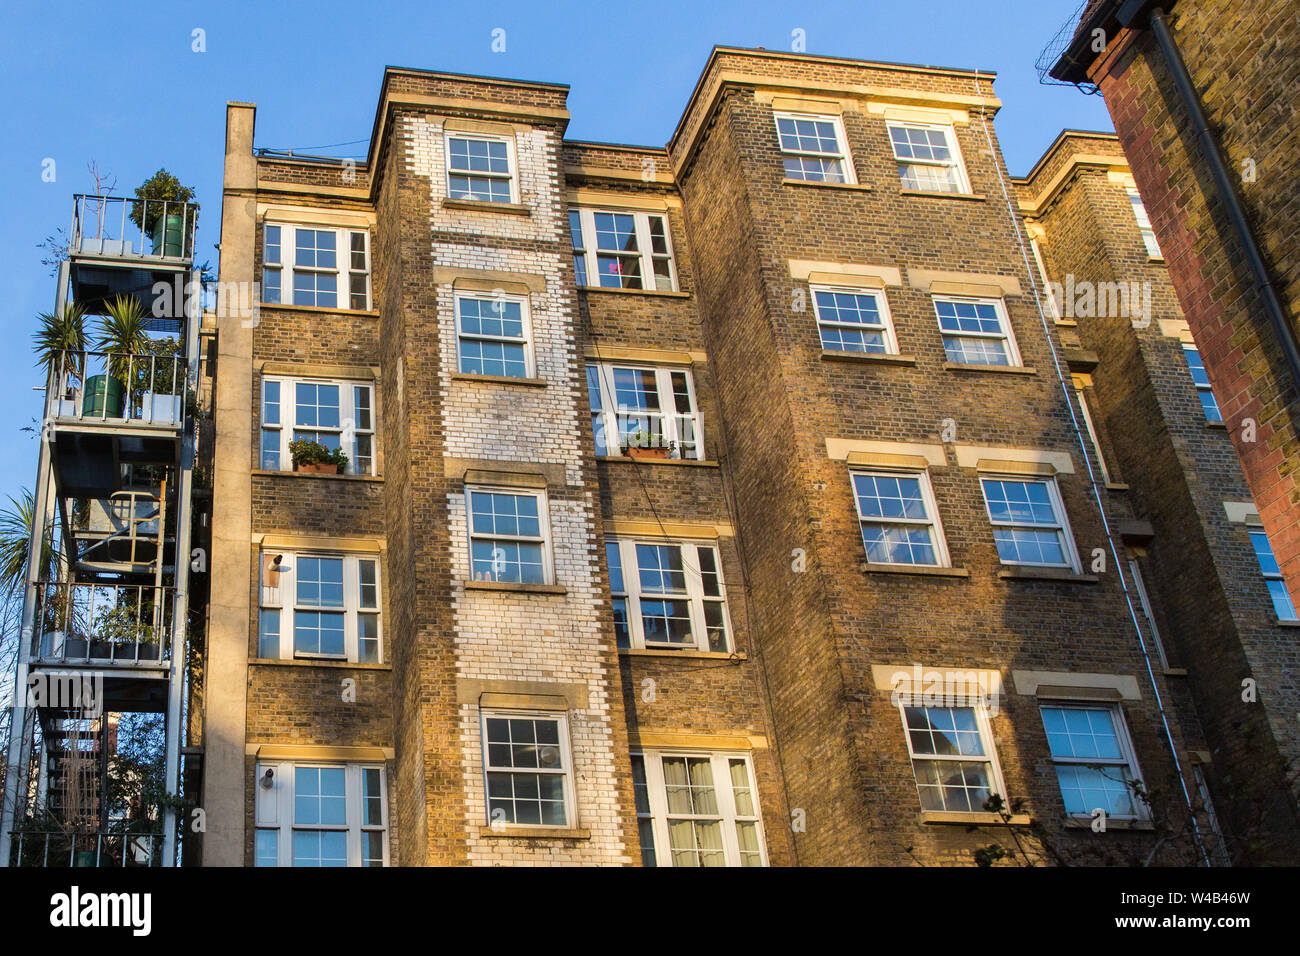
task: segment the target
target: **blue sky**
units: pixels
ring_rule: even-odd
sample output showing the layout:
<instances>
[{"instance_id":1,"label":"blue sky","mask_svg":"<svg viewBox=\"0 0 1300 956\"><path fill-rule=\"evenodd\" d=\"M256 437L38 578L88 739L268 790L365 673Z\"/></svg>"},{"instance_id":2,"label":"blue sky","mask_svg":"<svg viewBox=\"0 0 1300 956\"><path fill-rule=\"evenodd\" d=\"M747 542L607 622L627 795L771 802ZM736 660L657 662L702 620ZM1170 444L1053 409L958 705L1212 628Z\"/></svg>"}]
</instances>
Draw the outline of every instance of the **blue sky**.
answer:
<instances>
[{"instance_id":1,"label":"blue sky","mask_svg":"<svg viewBox=\"0 0 1300 956\"><path fill-rule=\"evenodd\" d=\"M803 30L808 53L996 71L996 90L1004 104L995 124L1011 173L1025 174L1061 128L1112 129L1101 98L1038 83L1033 64L1040 50L1079 6L1079 0L867 0L810 3L723 0L719 2L579 3L318 2L142 0L132 3L8 3L0 43L0 78L9 94L0 107L0 170L6 226L0 233L0 287L9 290L3 315L5 348L0 349L0 398L11 411L0 428L0 497L34 481L36 443L21 427L40 411L29 341L37 313L53 309L55 288L36 243L71 220L72 193L94 191L86 166L92 160L117 178L116 196L126 194L162 165L196 188L203 207L197 257L216 263L226 101L258 103L257 145L342 156L364 156L383 67L393 65L569 83L572 139L664 145L714 44L790 50L793 30ZM493 30L504 30L505 52L492 52ZM55 182L42 181L46 159L54 159ZM195 29L202 29L206 52L193 52Z\"/></svg>"}]
</instances>

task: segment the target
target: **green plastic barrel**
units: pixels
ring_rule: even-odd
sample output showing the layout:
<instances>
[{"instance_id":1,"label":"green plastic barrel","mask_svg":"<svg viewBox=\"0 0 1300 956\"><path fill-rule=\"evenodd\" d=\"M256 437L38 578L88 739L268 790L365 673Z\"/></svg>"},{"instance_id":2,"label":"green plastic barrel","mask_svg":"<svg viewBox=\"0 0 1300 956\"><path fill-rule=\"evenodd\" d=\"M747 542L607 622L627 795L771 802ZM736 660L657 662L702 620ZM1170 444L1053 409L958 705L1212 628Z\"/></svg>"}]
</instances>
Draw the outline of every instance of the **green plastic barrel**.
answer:
<instances>
[{"instance_id":1,"label":"green plastic barrel","mask_svg":"<svg viewBox=\"0 0 1300 956\"><path fill-rule=\"evenodd\" d=\"M184 232L184 215L169 215L164 217L160 216L154 224L151 237L153 245L153 254L157 256L178 257L183 256Z\"/></svg>"},{"instance_id":2,"label":"green plastic barrel","mask_svg":"<svg viewBox=\"0 0 1300 956\"><path fill-rule=\"evenodd\" d=\"M121 381L110 375L97 375L87 378L85 385L85 395L82 417L117 418L122 417L124 404L124 387Z\"/></svg>"}]
</instances>

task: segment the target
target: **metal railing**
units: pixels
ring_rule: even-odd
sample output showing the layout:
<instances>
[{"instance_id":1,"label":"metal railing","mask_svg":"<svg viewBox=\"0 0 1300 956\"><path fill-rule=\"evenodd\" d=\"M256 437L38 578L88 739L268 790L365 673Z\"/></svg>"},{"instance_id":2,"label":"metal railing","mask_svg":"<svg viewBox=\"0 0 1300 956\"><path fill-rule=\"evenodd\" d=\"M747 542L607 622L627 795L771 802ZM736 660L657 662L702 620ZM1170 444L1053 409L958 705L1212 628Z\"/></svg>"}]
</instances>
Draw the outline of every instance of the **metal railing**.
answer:
<instances>
[{"instance_id":1,"label":"metal railing","mask_svg":"<svg viewBox=\"0 0 1300 956\"><path fill-rule=\"evenodd\" d=\"M669 413L651 410L621 408L614 412L592 412L594 426L597 430L598 445L603 441L611 454L628 454L630 450L660 450L663 456L674 458L698 459L703 457L701 418L700 413Z\"/></svg>"},{"instance_id":2,"label":"metal railing","mask_svg":"<svg viewBox=\"0 0 1300 956\"><path fill-rule=\"evenodd\" d=\"M47 381L45 414L48 419L111 422L179 426L183 424L188 367L184 356L86 351L63 351L54 356Z\"/></svg>"},{"instance_id":3,"label":"metal railing","mask_svg":"<svg viewBox=\"0 0 1300 956\"><path fill-rule=\"evenodd\" d=\"M88 501L83 527L73 527L74 535L80 539L77 562L136 565L150 563L159 558L161 502L157 491L118 491L105 498Z\"/></svg>"},{"instance_id":4,"label":"metal railing","mask_svg":"<svg viewBox=\"0 0 1300 956\"><path fill-rule=\"evenodd\" d=\"M161 867L163 833L133 832L126 826L92 832L79 832L51 829L32 830L19 827L14 830L10 865L25 867Z\"/></svg>"},{"instance_id":5,"label":"metal railing","mask_svg":"<svg viewBox=\"0 0 1300 956\"><path fill-rule=\"evenodd\" d=\"M93 583L42 582L38 586L32 656L34 663L159 664L170 659L170 634L174 608L174 587Z\"/></svg>"},{"instance_id":6,"label":"metal railing","mask_svg":"<svg viewBox=\"0 0 1300 956\"><path fill-rule=\"evenodd\" d=\"M188 261L192 258L198 209L196 203L78 194L74 196L74 209L69 254L140 260Z\"/></svg>"}]
</instances>

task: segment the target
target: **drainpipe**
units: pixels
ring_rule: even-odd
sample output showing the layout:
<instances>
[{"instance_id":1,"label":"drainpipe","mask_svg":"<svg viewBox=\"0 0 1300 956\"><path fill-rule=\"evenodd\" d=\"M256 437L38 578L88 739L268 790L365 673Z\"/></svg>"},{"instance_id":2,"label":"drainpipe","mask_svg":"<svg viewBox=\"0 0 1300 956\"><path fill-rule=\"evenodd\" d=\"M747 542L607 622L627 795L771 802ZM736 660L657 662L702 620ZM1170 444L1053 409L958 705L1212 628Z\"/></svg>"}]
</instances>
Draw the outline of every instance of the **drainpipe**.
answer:
<instances>
[{"instance_id":1,"label":"drainpipe","mask_svg":"<svg viewBox=\"0 0 1300 956\"><path fill-rule=\"evenodd\" d=\"M1295 331L1288 319L1279 300L1242 206L1200 105L1184 62L1169 30L1164 9L1156 8L1150 13L1149 26L1169 69L1179 97L1190 119L1203 156L1209 167L1219 194L1255 280L1255 284L1288 364L1293 386L1300 395L1300 352ZM1138 28L1136 11L1129 12L1136 5L1130 1L1118 12L1121 25L1131 28ZM1125 14L1129 14L1129 22L1125 22Z\"/></svg>"}]
</instances>

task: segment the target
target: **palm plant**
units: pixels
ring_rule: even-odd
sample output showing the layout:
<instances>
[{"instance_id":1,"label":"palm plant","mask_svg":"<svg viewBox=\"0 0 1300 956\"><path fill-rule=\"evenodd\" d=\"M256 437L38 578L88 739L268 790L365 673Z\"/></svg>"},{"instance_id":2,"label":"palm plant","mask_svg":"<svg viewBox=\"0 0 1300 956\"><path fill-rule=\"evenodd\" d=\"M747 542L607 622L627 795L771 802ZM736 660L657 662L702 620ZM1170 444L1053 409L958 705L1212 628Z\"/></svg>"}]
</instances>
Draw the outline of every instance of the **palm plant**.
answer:
<instances>
[{"instance_id":1,"label":"palm plant","mask_svg":"<svg viewBox=\"0 0 1300 956\"><path fill-rule=\"evenodd\" d=\"M27 489L22 489L19 498L9 497L9 506L0 507L0 599L8 599L20 593L25 583L30 552L31 536L35 513L34 493ZM47 534L42 544L38 580L52 580L55 576L58 560L52 534Z\"/></svg>"},{"instance_id":2,"label":"palm plant","mask_svg":"<svg viewBox=\"0 0 1300 956\"><path fill-rule=\"evenodd\" d=\"M72 371L80 378L86 343L84 311L79 305L67 304L61 312L39 313L39 326L33 337L38 367L45 368L47 379L56 367L61 371Z\"/></svg>"},{"instance_id":3,"label":"palm plant","mask_svg":"<svg viewBox=\"0 0 1300 956\"><path fill-rule=\"evenodd\" d=\"M133 357L149 353L150 339L146 331L147 314L142 303L134 296L119 295L106 304L107 315L101 319L101 333L95 343L96 350L111 353L108 357L108 368L110 374L125 384L130 376Z\"/></svg>"}]
</instances>

